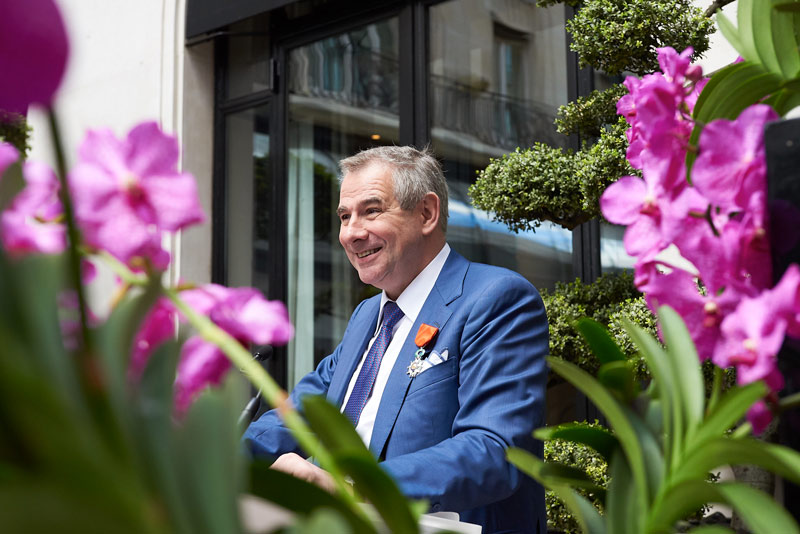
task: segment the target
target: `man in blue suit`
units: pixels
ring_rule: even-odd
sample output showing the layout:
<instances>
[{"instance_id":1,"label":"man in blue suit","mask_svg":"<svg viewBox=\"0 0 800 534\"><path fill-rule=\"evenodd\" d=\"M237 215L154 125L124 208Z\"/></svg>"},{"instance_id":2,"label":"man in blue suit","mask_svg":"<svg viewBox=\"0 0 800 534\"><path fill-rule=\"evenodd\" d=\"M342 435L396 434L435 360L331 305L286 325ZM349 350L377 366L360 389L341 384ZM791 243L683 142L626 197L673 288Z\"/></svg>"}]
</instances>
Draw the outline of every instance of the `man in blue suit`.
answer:
<instances>
[{"instance_id":1,"label":"man in blue suit","mask_svg":"<svg viewBox=\"0 0 800 534\"><path fill-rule=\"evenodd\" d=\"M428 499L432 511L457 511L462 521L481 524L486 532L547 532L543 488L505 461L507 447L520 447L541 456L541 444L531 437L532 430L544 424L544 412L548 327L542 300L534 287L520 275L505 269L470 262L446 245L448 187L438 162L427 152L408 147L380 147L365 151L340 162L343 176L340 189L340 241L362 281L383 290L381 294L361 302L353 313L340 345L294 388L290 398L297 407L303 394L323 394L353 420L359 434L408 497ZM278 458L273 466L326 487L331 484L327 473L307 461L273 409L251 425L244 438L253 455Z\"/></svg>"}]
</instances>

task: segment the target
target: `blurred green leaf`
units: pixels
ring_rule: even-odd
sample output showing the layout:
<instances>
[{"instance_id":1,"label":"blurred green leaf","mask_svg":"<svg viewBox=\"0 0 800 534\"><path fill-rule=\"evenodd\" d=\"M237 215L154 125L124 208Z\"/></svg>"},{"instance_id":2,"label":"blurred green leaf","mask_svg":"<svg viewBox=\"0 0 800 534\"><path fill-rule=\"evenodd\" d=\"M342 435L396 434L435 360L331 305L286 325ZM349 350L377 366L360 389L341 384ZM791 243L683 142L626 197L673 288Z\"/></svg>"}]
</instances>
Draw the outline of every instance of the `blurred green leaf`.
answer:
<instances>
[{"instance_id":1,"label":"blurred green leaf","mask_svg":"<svg viewBox=\"0 0 800 534\"><path fill-rule=\"evenodd\" d=\"M720 483L715 486L715 490L724 498L725 502L733 506L753 533L754 534L795 534L799 532L798 526L790 514L771 497L749 486L739 483Z\"/></svg>"},{"instance_id":2,"label":"blurred green leaf","mask_svg":"<svg viewBox=\"0 0 800 534\"><path fill-rule=\"evenodd\" d=\"M762 382L755 382L745 386L737 387L725 393L721 398L711 413L707 415L701 426L687 445L687 450L709 439L713 439L720 436L740 420L752 404L766 395L768 387Z\"/></svg>"},{"instance_id":3,"label":"blurred green leaf","mask_svg":"<svg viewBox=\"0 0 800 534\"><path fill-rule=\"evenodd\" d=\"M754 12L755 4L754 0L739 0L737 3L737 22L739 30L739 36L744 54L741 55L747 60L754 61L758 59L758 53L756 49L756 36L754 30Z\"/></svg>"},{"instance_id":4,"label":"blurred green leaf","mask_svg":"<svg viewBox=\"0 0 800 534\"><path fill-rule=\"evenodd\" d=\"M628 361L615 361L601 366L598 372L598 379L601 383L615 394L620 401L627 404L631 402L636 396L639 390L634 373Z\"/></svg>"},{"instance_id":5,"label":"blurred green leaf","mask_svg":"<svg viewBox=\"0 0 800 534\"><path fill-rule=\"evenodd\" d=\"M322 396L309 396L304 397L302 401L304 414L307 419L312 430L316 432L325 447L333 454L344 453L358 455L371 459L372 455L356 432L352 422Z\"/></svg>"},{"instance_id":6,"label":"blurred green leaf","mask_svg":"<svg viewBox=\"0 0 800 534\"><path fill-rule=\"evenodd\" d=\"M737 51L740 56L744 57L745 53L739 35L738 30L728 18L724 15L722 11L717 11L716 18L717 24L722 34L731 45Z\"/></svg>"},{"instance_id":7,"label":"blurred green leaf","mask_svg":"<svg viewBox=\"0 0 800 534\"><path fill-rule=\"evenodd\" d=\"M716 525L703 525L692 529L687 532L693 534L735 534L734 530L722 526Z\"/></svg>"},{"instance_id":8,"label":"blurred green leaf","mask_svg":"<svg viewBox=\"0 0 800 534\"><path fill-rule=\"evenodd\" d=\"M675 410L682 410L682 419L685 423L685 439L690 439L693 432L695 432L703 417L705 399L704 394L705 389L700 368L700 362L690 334L684 322L674 309L664 306L659 309L658 315L660 320L668 357L666 361L671 368L671 375L677 390L677 395L672 398L680 403L675 405Z\"/></svg>"},{"instance_id":9,"label":"blurred green leaf","mask_svg":"<svg viewBox=\"0 0 800 534\"><path fill-rule=\"evenodd\" d=\"M544 440L561 439L583 444L589 446L600 454L606 461L610 460L611 456L616 448L619 447L619 443L615 436L607 429L594 426L590 426L585 423L568 423L552 427L545 427L535 430L534 435L537 439Z\"/></svg>"},{"instance_id":10,"label":"blurred green leaf","mask_svg":"<svg viewBox=\"0 0 800 534\"><path fill-rule=\"evenodd\" d=\"M554 462L545 462L529 452L518 448L511 448L507 450L507 459L522 471L540 482L549 488L561 485L585 489L603 499L606 493L605 489L597 485L585 472L578 468Z\"/></svg>"},{"instance_id":11,"label":"blurred green leaf","mask_svg":"<svg viewBox=\"0 0 800 534\"><path fill-rule=\"evenodd\" d=\"M353 533L373 533L375 529L356 514L344 503L331 494L312 484L285 473L268 468L270 463L259 461L254 461L249 465L250 479L249 490L252 494L265 499L297 514L308 516L321 508L335 509L349 525Z\"/></svg>"},{"instance_id":12,"label":"blurred green leaf","mask_svg":"<svg viewBox=\"0 0 800 534\"><path fill-rule=\"evenodd\" d=\"M626 357L610 336L607 329L597 321L584 317L575 322L575 327L583 336L600 362L606 364L618 361L627 361Z\"/></svg>"},{"instance_id":13,"label":"blurred green leaf","mask_svg":"<svg viewBox=\"0 0 800 534\"><path fill-rule=\"evenodd\" d=\"M773 40L776 36L776 31L780 25L779 18L772 16L775 14L771 8L771 0L748 0L751 4L750 8L751 12L752 22L750 25L756 56L752 58L745 58L756 60L763 64L770 71L777 74L782 74L782 67L778 57L775 44Z\"/></svg>"},{"instance_id":14,"label":"blurred green leaf","mask_svg":"<svg viewBox=\"0 0 800 534\"><path fill-rule=\"evenodd\" d=\"M366 458L360 454L347 451L334 454L335 460L342 470L353 479L355 489L360 494L375 508L391 532L415 534L418 532L418 522L407 502L408 501L388 474L378 465L376 460L372 457Z\"/></svg>"},{"instance_id":15,"label":"blurred green leaf","mask_svg":"<svg viewBox=\"0 0 800 534\"><path fill-rule=\"evenodd\" d=\"M550 489L562 500L572 513L586 534L606 534L607 531L603 519L598 512L594 505L585 498L573 490L565 486L558 486Z\"/></svg>"},{"instance_id":16,"label":"blurred green leaf","mask_svg":"<svg viewBox=\"0 0 800 534\"><path fill-rule=\"evenodd\" d=\"M241 376L230 373L222 388L210 389L201 394L193 404L185 418L176 428L176 443L178 452L176 462L180 478L180 486L192 515L194 533L236 532L240 531L237 497L239 489L243 484L244 476L237 423L238 413L244 401L240 384Z\"/></svg>"},{"instance_id":17,"label":"blurred green leaf","mask_svg":"<svg viewBox=\"0 0 800 534\"><path fill-rule=\"evenodd\" d=\"M713 485L703 478L688 480L676 485L672 485L661 499L655 502L649 517L648 531L657 532L670 530L676 521L685 518L699 510L705 504L711 502L717 502L718 496Z\"/></svg>"},{"instance_id":18,"label":"blurred green leaf","mask_svg":"<svg viewBox=\"0 0 800 534\"><path fill-rule=\"evenodd\" d=\"M676 484L686 480L701 479L709 472L722 465L734 465L749 464L758 465L796 483L800 483L800 453L789 448L752 439L734 439L726 437L721 437L705 442L703 446L688 453L685 459L673 474L671 481Z\"/></svg>"},{"instance_id":19,"label":"blurred green leaf","mask_svg":"<svg viewBox=\"0 0 800 534\"><path fill-rule=\"evenodd\" d=\"M646 495L638 491L628 462L621 452L616 452L609 465L609 473L610 479L605 508L608 530L615 534L639 534L643 532L645 514L648 510Z\"/></svg>"},{"instance_id":20,"label":"blurred green leaf","mask_svg":"<svg viewBox=\"0 0 800 534\"><path fill-rule=\"evenodd\" d=\"M315 511L311 516L286 530L286 534L318 534L322 533L329 534L347 534L354 532L349 526L345 518L336 510L323 508Z\"/></svg>"},{"instance_id":21,"label":"blurred green leaf","mask_svg":"<svg viewBox=\"0 0 800 534\"><path fill-rule=\"evenodd\" d=\"M556 358L548 357L547 360L552 370L564 378L589 398L606 417L630 463L636 488L641 493L646 503L648 492L647 476L645 470L643 453L635 431L631 422L620 404L603 386L587 373L573 364Z\"/></svg>"},{"instance_id":22,"label":"blurred green leaf","mask_svg":"<svg viewBox=\"0 0 800 534\"><path fill-rule=\"evenodd\" d=\"M768 0L771 5L770 16L772 23L772 29L770 36L774 44L775 51L780 67L780 71L784 78L792 78L800 74L800 53L798 53L798 44L794 29L794 18L792 14L774 8L780 3L776 0Z\"/></svg>"}]
</instances>

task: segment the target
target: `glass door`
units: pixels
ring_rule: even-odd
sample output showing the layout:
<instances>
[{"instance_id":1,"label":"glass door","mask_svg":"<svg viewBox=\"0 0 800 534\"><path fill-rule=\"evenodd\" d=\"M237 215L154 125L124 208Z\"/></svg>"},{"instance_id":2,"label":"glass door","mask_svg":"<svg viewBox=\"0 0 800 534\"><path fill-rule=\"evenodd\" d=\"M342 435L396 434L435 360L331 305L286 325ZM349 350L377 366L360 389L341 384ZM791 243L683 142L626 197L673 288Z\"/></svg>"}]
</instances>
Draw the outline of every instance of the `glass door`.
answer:
<instances>
[{"instance_id":1,"label":"glass door","mask_svg":"<svg viewBox=\"0 0 800 534\"><path fill-rule=\"evenodd\" d=\"M399 25L396 17L332 36L289 50L287 54L288 129L286 141L287 153L287 208L288 306L291 319L296 328L296 335L289 347L288 385L292 386L339 343L352 312L359 302L378 291L361 283L338 242L339 223L337 218L339 161L363 149L382 144L399 144Z\"/></svg>"}]
</instances>

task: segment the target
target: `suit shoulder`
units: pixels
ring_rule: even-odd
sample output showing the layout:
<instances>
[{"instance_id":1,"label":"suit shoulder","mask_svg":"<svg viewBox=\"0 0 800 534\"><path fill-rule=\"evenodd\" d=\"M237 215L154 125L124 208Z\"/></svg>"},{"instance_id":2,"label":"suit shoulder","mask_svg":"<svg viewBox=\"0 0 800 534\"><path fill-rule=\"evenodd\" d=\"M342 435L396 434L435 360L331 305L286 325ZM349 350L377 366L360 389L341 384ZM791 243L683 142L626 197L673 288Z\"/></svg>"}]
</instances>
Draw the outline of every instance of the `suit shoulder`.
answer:
<instances>
[{"instance_id":1,"label":"suit shoulder","mask_svg":"<svg viewBox=\"0 0 800 534\"><path fill-rule=\"evenodd\" d=\"M513 288L524 291L532 291L538 295L538 291L532 283L520 274L512 270L502 267L479 263L470 262L466 277L470 286L475 287L484 286L488 288L495 286L502 288Z\"/></svg>"}]
</instances>

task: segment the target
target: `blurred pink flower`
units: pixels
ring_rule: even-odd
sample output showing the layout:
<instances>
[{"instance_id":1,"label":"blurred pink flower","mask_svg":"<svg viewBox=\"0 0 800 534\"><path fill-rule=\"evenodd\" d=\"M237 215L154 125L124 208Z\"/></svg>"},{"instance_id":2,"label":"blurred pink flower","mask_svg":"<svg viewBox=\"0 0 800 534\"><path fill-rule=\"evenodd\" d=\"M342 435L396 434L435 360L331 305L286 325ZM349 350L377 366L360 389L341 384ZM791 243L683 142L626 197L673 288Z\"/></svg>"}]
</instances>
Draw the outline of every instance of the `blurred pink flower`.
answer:
<instances>
[{"instance_id":1,"label":"blurred pink flower","mask_svg":"<svg viewBox=\"0 0 800 534\"><path fill-rule=\"evenodd\" d=\"M144 318L142 324L133 341L130 364L128 370L128 378L134 382L139 380L153 351L161 344L176 335L176 319L177 315L171 302L164 298L160 298Z\"/></svg>"},{"instance_id":2,"label":"blurred pink flower","mask_svg":"<svg viewBox=\"0 0 800 534\"><path fill-rule=\"evenodd\" d=\"M769 408L764 400L759 400L749 408L746 416L752 427L754 435L759 435L764 432L772 420L773 416L772 412Z\"/></svg>"},{"instance_id":3,"label":"blurred pink flower","mask_svg":"<svg viewBox=\"0 0 800 534\"><path fill-rule=\"evenodd\" d=\"M765 190L766 182L766 166L763 139L764 126L767 122L779 118L774 110L766 105L758 104L745 109L735 121L720 119L711 122L703 128L699 141L699 154L692 168L692 184L716 206L727 212L746 210L752 194Z\"/></svg>"},{"instance_id":4,"label":"blurred pink flower","mask_svg":"<svg viewBox=\"0 0 800 534\"><path fill-rule=\"evenodd\" d=\"M0 71L3 75L3 81L0 85L0 110L25 114L29 104L39 104L49 106L65 72L69 46L64 23L57 7L53 0L12 0L3 2L0 24Z\"/></svg>"},{"instance_id":5,"label":"blurred pink flower","mask_svg":"<svg viewBox=\"0 0 800 534\"><path fill-rule=\"evenodd\" d=\"M10 207L3 212L0 218L0 235L5 250L14 256L33 252L58 253L66 248L66 235L65 228L61 221L63 214L63 208L58 195L60 185L53 171L42 162L26 162L23 167L23 175L27 185L13 200Z\"/></svg>"},{"instance_id":6,"label":"blurred pink flower","mask_svg":"<svg viewBox=\"0 0 800 534\"><path fill-rule=\"evenodd\" d=\"M287 343L294 334L285 306L278 301L267 301L258 290L251 288L229 288L213 284L182 292L180 297L197 312L206 315L216 324L243 344L250 343L280 345ZM175 402L178 413L184 413L198 393L208 385L219 385L230 366L230 361L219 348L196 335L188 340L183 347L177 373Z\"/></svg>"},{"instance_id":7,"label":"blurred pink flower","mask_svg":"<svg viewBox=\"0 0 800 534\"><path fill-rule=\"evenodd\" d=\"M202 221L204 217L199 201L194 179L190 174L178 172L179 147L176 139L162 132L155 122L145 122L133 128L124 140L117 139L110 130L94 130L89 132L79 151L79 162L70 174L69 179L76 210L76 216L87 242L94 247L106 250L126 264L135 266L140 263L136 258L147 258L158 268L164 269L169 260L161 245L162 233L175 231Z\"/></svg>"}]
</instances>

